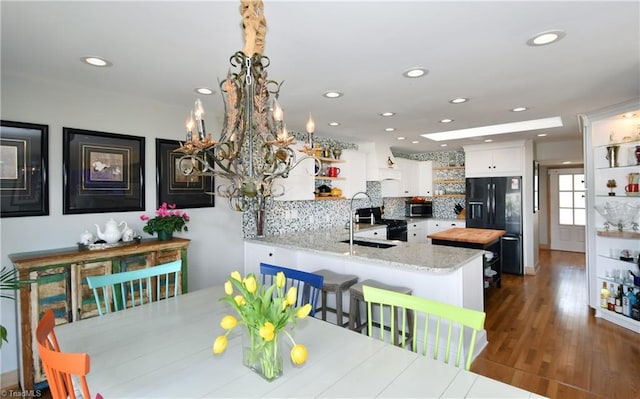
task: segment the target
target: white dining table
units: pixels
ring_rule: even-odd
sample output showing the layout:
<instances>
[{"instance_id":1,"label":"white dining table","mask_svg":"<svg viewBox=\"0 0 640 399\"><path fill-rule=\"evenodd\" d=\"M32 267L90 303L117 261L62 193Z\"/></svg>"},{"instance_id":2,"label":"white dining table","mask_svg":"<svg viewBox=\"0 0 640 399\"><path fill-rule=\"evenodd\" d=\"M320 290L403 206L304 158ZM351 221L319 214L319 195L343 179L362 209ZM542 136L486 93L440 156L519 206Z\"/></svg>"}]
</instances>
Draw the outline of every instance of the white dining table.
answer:
<instances>
[{"instance_id":1,"label":"white dining table","mask_svg":"<svg viewBox=\"0 0 640 399\"><path fill-rule=\"evenodd\" d=\"M282 376L269 383L242 364L241 326L232 330L226 352L213 356L212 345L216 337L223 333L220 322L222 316L234 313L227 303L218 300L225 293L220 285L143 306L59 326L54 328L63 352L84 352L90 355L91 369L87 378L92 394L101 393L106 399L125 398L311 398L372 398L542 398L537 395L495 380L439 362L321 320L309 317L299 321L294 331L295 340L308 348L308 360L303 366L294 366L289 359L290 342L283 336L284 371Z\"/></svg>"}]
</instances>

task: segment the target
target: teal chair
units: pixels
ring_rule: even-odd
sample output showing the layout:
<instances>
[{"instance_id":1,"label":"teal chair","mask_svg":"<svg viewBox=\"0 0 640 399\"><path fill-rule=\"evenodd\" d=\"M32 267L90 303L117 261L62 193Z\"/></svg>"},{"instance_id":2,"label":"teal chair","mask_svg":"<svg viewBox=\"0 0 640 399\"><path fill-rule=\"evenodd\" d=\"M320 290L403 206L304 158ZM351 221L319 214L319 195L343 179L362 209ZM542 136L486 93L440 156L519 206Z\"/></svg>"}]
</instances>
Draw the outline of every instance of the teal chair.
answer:
<instances>
[{"instance_id":1,"label":"teal chair","mask_svg":"<svg viewBox=\"0 0 640 399\"><path fill-rule=\"evenodd\" d=\"M404 344L404 337L410 335L414 338L411 343L412 352L418 352L418 343L419 341L423 357L432 352L434 360L438 360L440 353L440 341L444 339L444 335L441 330L446 330L446 346L444 350L444 363L450 364L450 354L452 347L452 337L456 334L457 340L454 366L459 368L464 350L464 330L472 330L464 364L464 369L469 370L471 366L476 341L477 333L484 329L486 313L414 296L363 285L364 299L367 303L368 323L368 334L371 338L374 332L372 326L372 311L373 305L378 305L382 310L382 305L390 307L389 322L384 322L385 312L379 314L380 324L390 326L390 337L401 336ZM379 329L378 338L386 342L385 329ZM413 312L413 322L408 321L409 312ZM399 309L401 316L395 316ZM422 335L422 339L418 336L419 331ZM421 331L417 329L421 324Z\"/></svg>"},{"instance_id":2,"label":"teal chair","mask_svg":"<svg viewBox=\"0 0 640 399\"><path fill-rule=\"evenodd\" d=\"M182 264L181 259L171 262L138 270L97 276L90 276L86 278L88 286L93 292L99 315L113 311L117 311L162 299L178 295L180 283L179 281ZM173 289L170 288L173 282Z\"/></svg>"},{"instance_id":3,"label":"teal chair","mask_svg":"<svg viewBox=\"0 0 640 399\"><path fill-rule=\"evenodd\" d=\"M296 287L298 295L296 301L296 308L305 304L311 304L310 316L315 316L318 301L323 285L323 277L316 274L269 264L260 263L260 271L262 275L262 280L263 284L273 284L276 276L278 272L283 272L286 278L285 287L285 292L292 286Z\"/></svg>"}]
</instances>

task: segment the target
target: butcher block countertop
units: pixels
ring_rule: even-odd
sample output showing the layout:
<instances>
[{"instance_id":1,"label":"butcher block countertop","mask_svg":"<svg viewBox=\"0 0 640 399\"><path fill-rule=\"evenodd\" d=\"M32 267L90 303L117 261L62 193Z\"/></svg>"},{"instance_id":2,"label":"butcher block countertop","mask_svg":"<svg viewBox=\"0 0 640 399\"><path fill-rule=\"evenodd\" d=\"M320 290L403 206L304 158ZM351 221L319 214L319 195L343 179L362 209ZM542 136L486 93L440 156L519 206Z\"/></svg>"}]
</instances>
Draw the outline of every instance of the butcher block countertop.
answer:
<instances>
[{"instance_id":1,"label":"butcher block countertop","mask_svg":"<svg viewBox=\"0 0 640 399\"><path fill-rule=\"evenodd\" d=\"M503 230L472 228L452 228L450 229L428 235L427 237L435 240L439 240L470 243L486 245L496 241L507 232Z\"/></svg>"}]
</instances>

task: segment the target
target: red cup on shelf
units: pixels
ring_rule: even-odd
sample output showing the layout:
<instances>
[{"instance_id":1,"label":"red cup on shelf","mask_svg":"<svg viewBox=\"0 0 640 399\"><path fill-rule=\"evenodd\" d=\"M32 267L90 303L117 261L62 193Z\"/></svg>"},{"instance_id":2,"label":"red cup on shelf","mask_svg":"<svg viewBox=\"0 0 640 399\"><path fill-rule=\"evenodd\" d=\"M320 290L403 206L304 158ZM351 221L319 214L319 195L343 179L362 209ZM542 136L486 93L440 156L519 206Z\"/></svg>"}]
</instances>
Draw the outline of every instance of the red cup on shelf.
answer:
<instances>
[{"instance_id":1,"label":"red cup on shelf","mask_svg":"<svg viewBox=\"0 0 640 399\"><path fill-rule=\"evenodd\" d=\"M327 176L330 177L338 177L339 173L340 173L340 169L336 167L328 167L327 170Z\"/></svg>"},{"instance_id":2,"label":"red cup on shelf","mask_svg":"<svg viewBox=\"0 0 640 399\"><path fill-rule=\"evenodd\" d=\"M637 183L632 183L634 184L629 184L625 186L625 192L632 193L638 193L639 191L639 187L640 185Z\"/></svg>"}]
</instances>

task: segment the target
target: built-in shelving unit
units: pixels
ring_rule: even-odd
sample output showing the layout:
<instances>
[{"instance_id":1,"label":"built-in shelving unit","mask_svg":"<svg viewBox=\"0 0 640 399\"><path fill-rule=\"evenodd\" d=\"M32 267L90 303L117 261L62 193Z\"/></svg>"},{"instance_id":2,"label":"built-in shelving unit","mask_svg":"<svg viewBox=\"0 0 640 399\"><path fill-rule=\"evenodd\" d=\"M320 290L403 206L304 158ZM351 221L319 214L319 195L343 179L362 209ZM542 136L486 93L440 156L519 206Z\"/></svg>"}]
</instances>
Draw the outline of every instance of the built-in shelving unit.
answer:
<instances>
[{"instance_id":1,"label":"built-in shelving unit","mask_svg":"<svg viewBox=\"0 0 640 399\"><path fill-rule=\"evenodd\" d=\"M637 263L640 252L640 232L633 223L627 220L620 230L618 226L611 226L606 230L607 222L596 210L595 206L618 205L629 204L635 207L640 205L640 196L634 194L628 195L625 190L629 174L640 172L640 166L636 156L636 147L640 147L640 118L624 116L628 113L639 114L640 98L614 106L586 115L580 115L585 139L585 172L587 191L587 246L586 251L590 306L595 309L595 316L640 333L640 309L631 309L630 316L619 313L602 304L601 291L603 284L615 295L621 286L624 294L631 290L637 297L640 287L634 285L628 271L639 274L640 268ZM620 259L622 253L631 254L630 259ZM611 188L608 183L613 180L617 183Z\"/></svg>"}]
</instances>

